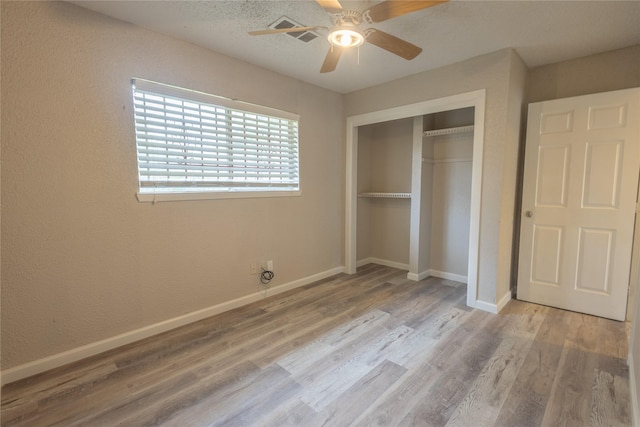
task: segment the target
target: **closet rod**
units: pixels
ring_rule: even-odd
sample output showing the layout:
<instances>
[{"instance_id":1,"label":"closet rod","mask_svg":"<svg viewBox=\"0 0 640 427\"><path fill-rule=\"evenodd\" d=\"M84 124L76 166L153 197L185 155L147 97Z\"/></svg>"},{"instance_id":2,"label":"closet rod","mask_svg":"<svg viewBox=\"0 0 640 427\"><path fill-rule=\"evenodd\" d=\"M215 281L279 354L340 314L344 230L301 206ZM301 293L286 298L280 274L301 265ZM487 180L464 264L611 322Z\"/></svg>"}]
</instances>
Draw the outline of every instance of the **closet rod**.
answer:
<instances>
[{"instance_id":1,"label":"closet rod","mask_svg":"<svg viewBox=\"0 0 640 427\"><path fill-rule=\"evenodd\" d=\"M427 137L430 136L434 136L447 135L461 133L472 132L474 129L474 125L470 125L466 126L457 127L449 128L432 130L428 130L423 132L423 136Z\"/></svg>"},{"instance_id":2,"label":"closet rod","mask_svg":"<svg viewBox=\"0 0 640 427\"><path fill-rule=\"evenodd\" d=\"M411 198L411 193L388 192L364 192L358 194L358 197L377 198Z\"/></svg>"}]
</instances>

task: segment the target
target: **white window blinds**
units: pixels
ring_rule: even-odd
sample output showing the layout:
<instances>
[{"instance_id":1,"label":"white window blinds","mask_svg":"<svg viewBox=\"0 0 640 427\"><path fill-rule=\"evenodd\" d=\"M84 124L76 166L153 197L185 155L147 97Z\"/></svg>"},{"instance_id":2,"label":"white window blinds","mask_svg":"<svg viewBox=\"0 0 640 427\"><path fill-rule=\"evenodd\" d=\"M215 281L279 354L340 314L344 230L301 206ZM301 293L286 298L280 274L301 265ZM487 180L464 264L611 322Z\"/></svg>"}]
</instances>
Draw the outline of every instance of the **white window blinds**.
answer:
<instances>
[{"instance_id":1,"label":"white window blinds","mask_svg":"<svg viewBox=\"0 0 640 427\"><path fill-rule=\"evenodd\" d=\"M140 193L174 193L248 191L298 191L299 184L298 116L290 113L135 78L132 82L133 92Z\"/></svg>"}]
</instances>

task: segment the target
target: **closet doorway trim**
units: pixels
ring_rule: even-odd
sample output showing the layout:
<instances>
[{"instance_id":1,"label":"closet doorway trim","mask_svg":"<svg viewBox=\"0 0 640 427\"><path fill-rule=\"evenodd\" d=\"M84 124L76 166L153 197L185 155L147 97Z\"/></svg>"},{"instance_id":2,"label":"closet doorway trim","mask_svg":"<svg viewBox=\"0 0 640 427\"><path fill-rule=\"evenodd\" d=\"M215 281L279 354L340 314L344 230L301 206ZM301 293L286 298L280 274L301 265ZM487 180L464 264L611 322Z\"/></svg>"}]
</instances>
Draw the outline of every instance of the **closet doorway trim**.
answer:
<instances>
[{"instance_id":1,"label":"closet doorway trim","mask_svg":"<svg viewBox=\"0 0 640 427\"><path fill-rule=\"evenodd\" d=\"M441 112L469 107L474 107L473 161L472 172L470 222L469 255L467 297L467 306L477 308L479 257L480 227L482 188L482 169L484 137L485 109L486 89L474 91L397 107L347 117L346 152L345 249L345 273L352 274L356 273L357 205L357 177L358 127L371 124Z\"/></svg>"}]
</instances>

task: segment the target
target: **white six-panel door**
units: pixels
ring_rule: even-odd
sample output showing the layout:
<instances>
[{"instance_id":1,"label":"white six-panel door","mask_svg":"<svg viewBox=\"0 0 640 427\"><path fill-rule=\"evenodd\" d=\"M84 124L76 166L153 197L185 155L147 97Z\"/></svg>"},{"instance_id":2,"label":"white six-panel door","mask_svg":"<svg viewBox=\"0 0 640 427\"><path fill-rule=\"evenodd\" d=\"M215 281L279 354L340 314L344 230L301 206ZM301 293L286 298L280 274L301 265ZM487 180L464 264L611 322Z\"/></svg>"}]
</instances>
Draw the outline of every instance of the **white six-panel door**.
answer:
<instances>
[{"instance_id":1,"label":"white six-panel door","mask_svg":"<svg viewBox=\"0 0 640 427\"><path fill-rule=\"evenodd\" d=\"M529 106L526 143L517 294L518 299L624 321L625 316L634 228L640 159L640 88L534 103Z\"/></svg>"}]
</instances>

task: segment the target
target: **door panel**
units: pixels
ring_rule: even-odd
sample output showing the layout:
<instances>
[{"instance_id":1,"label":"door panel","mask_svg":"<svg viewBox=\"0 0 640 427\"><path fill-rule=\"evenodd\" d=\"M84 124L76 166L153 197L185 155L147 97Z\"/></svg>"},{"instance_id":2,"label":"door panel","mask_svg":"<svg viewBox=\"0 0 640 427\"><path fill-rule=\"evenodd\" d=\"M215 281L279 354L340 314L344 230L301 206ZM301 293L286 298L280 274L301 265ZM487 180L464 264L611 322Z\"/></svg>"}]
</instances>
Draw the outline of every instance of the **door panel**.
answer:
<instances>
[{"instance_id":1,"label":"door panel","mask_svg":"<svg viewBox=\"0 0 640 427\"><path fill-rule=\"evenodd\" d=\"M544 284L548 285L559 286L560 273L562 262L561 258L562 250L562 227L534 225L531 271L532 269L531 280L537 284Z\"/></svg>"},{"instance_id":2,"label":"door panel","mask_svg":"<svg viewBox=\"0 0 640 427\"><path fill-rule=\"evenodd\" d=\"M540 134L543 135L566 132L571 132L573 129L573 111L570 110L565 112L543 113L540 116Z\"/></svg>"},{"instance_id":3,"label":"door panel","mask_svg":"<svg viewBox=\"0 0 640 427\"><path fill-rule=\"evenodd\" d=\"M610 295L611 275L611 269L613 262L613 245L615 238L615 230L612 230L580 228L579 233L578 249L577 270L575 285L576 291L593 292L598 292L604 295Z\"/></svg>"},{"instance_id":4,"label":"door panel","mask_svg":"<svg viewBox=\"0 0 640 427\"><path fill-rule=\"evenodd\" d=\"M583 182L584 183L583 196L583 208L607 208L614 209L618 208L618 201L622 168L623 141L610 141L608 142L587 142L586 147L586 155Z\"/></svg>"},{"instance_id":5,"label":"door panel","mask_svg":"<svg viewBox=\"0 0 640 427\"><path fill-rule=\"evenodd\" d=\"M607 129L616 128L624 128L626 125L627 114L626 112L626 104L622 104L618 105L610 106L590 107L589 111L589 130Z\"/></svg>"},{"instance_id":6,"label":"door panel","mask_svg":"<svg viewBox=\"0 0 640 427\"><path fill-rule=\"evenodd\" d=\"M536 192L536 206L566 206L567 189L568 181L568 167L570 156L570 147L566 145L562 146L543 146L539 147L539 157Z\"/></svg>"},{"instance_id":7,"label":"door panel","mask_svg":"<svg viewBox=\"0 0 640 427\"><path fill-rule=\"evenodd\" d=\"M525 155L518 286L518 299L624 321L625 315L635 217L640 157L639 149L640 141L640 89L625 90L530 104Z\"/></svg>"}]
</instances>

